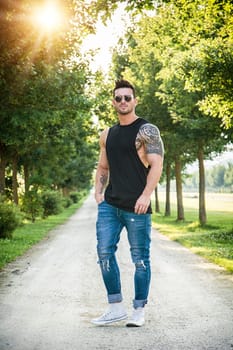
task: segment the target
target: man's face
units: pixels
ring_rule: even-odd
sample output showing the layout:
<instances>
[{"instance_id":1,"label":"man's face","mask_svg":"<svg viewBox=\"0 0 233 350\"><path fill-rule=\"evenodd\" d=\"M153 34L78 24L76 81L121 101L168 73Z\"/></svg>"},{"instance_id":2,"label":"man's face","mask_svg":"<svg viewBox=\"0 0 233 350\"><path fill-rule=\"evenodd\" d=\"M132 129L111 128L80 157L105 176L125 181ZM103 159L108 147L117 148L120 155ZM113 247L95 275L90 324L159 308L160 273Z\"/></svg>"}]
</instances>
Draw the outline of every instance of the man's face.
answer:
<instances>
[{"instance_id":1,"label":"man's face","mask_svg":"<svg viewBox=\"0 0 233 350\"><path fill-rule=\"evenodd\" d=\"M128 88L120 88L115 90L115 95L113 100L112 103L116 110L118 114L122 115L126 115L134 111L135 107L137 103L137 100L134 98L132 89Z\"/></svg>"}]
</instances>

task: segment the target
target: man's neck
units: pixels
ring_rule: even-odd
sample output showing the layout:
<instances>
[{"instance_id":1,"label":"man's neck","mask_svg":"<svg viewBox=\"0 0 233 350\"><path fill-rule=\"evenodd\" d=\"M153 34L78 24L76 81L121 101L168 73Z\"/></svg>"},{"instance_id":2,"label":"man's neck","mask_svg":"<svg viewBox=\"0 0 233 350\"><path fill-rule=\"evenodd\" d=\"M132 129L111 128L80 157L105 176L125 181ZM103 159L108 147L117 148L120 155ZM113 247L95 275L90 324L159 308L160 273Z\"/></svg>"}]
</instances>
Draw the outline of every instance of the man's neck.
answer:
<instances>
[{"instance_id":1,"label":"man's neck","mask_svg":"<svg viewBox=\"0 0 233 350\"><path fill-rule=\"evenodd\" d=\"M119 121L120 125L128 125L132 123L137 119L138 119L138 116L134 113L128 113L130 114L121 115L123 114L118 114Z\"/></svg>"}]
</instances>

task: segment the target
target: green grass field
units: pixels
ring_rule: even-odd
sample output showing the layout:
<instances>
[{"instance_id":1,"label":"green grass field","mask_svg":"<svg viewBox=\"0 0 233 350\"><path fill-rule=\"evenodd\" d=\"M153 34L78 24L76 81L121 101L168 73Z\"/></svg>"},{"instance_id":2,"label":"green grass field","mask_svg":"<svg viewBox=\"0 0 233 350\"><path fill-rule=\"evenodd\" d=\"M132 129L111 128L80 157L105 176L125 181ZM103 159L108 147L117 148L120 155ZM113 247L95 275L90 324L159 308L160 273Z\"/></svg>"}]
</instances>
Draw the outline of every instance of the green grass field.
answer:
<instances>
[{"instance_id":1,"label":"green grass field","mask_svg":"<svg viewBox=\"0 0 233 350\"><path fill-rule=\"evenodd\" d=\"M217 194L211 193L206 195L207 223L204 227L201 227L198 222L198 194L186 193L184 196L185 222L176 222L176 198L174 193L171 194L171 204L172 213L171 217L163 217L164 209L165 193L159 193L160 204L160 209L161 213L157 213L153 214L153 226L159 230L163 234L189 248L194 252L202 256L208 260L225 268L228 272L233 273L233 194Z\"/></svg>"}]
</instances>

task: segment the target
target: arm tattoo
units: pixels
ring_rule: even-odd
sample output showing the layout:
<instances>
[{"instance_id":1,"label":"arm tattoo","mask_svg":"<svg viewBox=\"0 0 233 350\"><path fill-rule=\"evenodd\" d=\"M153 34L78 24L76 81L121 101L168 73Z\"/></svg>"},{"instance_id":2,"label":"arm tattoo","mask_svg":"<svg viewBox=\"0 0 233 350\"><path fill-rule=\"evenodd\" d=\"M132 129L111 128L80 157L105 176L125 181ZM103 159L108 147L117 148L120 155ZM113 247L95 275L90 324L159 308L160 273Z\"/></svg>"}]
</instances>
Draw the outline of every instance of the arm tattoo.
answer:
<instances>
[{"instance_id":1,"label":"arm tattoo","mask_svg":"<svg viewBox=\"0 0 233 350\"><path fill-rule=\"evenodd\" d=\"M148 124L143 124L140 128L138 134L136 138L136 148L139 149L143 144L145 148L145 152L148 154L151 153L155 153L161 155L162 157L164 152L163 143L161 139L160 134L160 133L157 127L151 124L147 123Z\"/></svg>"},{"instance_id":2,"label":"arm tattoo","mask_svg":"<svg viewBox=\"0 0 233 350\"><path fill-rule=\"evenodd\" d=\"M102 186L101 187L101 188L100 192L101 194L104 189L107 183L108 177L107 175L103 174L101 174L100 177L100 182Z\"/></svg>"}]
</instances>

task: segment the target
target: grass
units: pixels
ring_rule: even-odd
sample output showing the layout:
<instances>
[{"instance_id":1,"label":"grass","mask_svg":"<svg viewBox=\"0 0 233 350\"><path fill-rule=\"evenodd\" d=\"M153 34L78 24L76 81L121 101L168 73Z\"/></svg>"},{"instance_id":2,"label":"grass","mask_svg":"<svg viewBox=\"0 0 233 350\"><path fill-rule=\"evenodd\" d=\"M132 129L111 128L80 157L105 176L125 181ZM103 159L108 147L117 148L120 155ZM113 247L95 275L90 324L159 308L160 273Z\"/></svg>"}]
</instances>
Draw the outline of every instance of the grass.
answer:
<instances>
[{"instance_id":1,"label":"grass","mask_svg":"<svg viewBox=\"0 0 233 350\"><path fill-rule=\"evenodd\" d=\"M0 270L8 263L14 261L18 257L22 255L32 246L40 241L47 236L48 232L57 226L63 223L82 205L84 198L78 203L74 204L67 208L63 210L63 212L57 215L50 216L45 219L39 219L34 223L29 222L18 228L14 231L12 239L0 239Z\"/></svg>"},{"instance_id":2,"label":"grass","mask_svg":"<svg viewBox=\"0 0 233 350\"><path fill-rule=\"evenodd\" d=\"M176 221L176 208L175 197L173 196L171 200L172 214L170 217L165 217L161 214L157 213L153 214L153 224L161 233L166 235L171 239L176 241L189 248L195 253L200 255L210 261L226 269L228 272L233 273L233 195L210 194L206 196L207 210L207 224L204 226L200 226L198 220L198 200L196 196L188 195L184 197L185 221L179 222ZM160 206L162 212L164 209L164 199L162 194L162 201L160 201Z\"/></svg>"}]
</instances>

